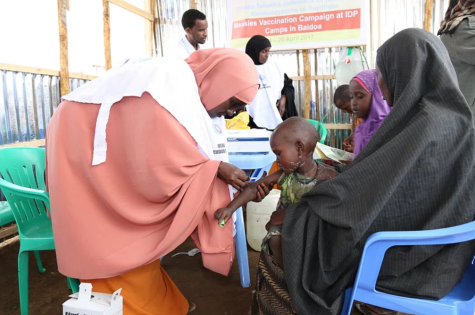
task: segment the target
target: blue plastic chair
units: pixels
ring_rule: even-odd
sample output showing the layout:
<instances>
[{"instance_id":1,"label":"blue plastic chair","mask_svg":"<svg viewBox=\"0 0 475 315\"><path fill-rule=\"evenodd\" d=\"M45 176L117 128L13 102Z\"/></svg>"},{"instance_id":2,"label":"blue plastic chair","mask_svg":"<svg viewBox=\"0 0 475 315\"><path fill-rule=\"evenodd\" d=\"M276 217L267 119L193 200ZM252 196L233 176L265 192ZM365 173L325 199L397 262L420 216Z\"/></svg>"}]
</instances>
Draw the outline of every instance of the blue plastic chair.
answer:
<instances>
[{"instance_id":1,"label":"blue plastic chair","mask_svg":"<svg viewBox=\"0 0 475 315\"><path fill-rule=\"evenodd\" d=\"M242 287L250 287L251 283L250 278L249 263L247 249L247 244L242 207L236 211L236 232L235 239L236 253L240 276L240 280ZM256 169L251 177L251 181L255 181L257 176L259 176L265 170L268 172L276 158L274 154L271 151L269 154L261 155L229 155L230 163L243 170L251 170Z\"/></svg>"},{"instance_id":2,"label":"blue plastic chair","mask_svg":"<svg viewBox=\"0 0 475 315\"><path fill-rule=\"evenodd\" d=\"M250 287L251 283L250 278L249 266L247 248L247 243L245 230L244 223L243 212L241 207L236 212L236 233L235 237L236 245L236 253L237 257L241 281L241 285L244 287ZM251 182L255 181L262 176L263 172L265 171L268 173L272 165L275 160L275 154L274 158L271 163L254 171L251 177Z\"/></svg>"},{"instance_id":3,"label":"blue plastic chair","mask_svg":"<svg viewBox=\"0 0 475 315\"><path fill-rule=\"evenodd\" d=\"M353 289L346 290L347 295L351 292L349 301L343 314L349 314L354 300L406 313L418 315L473 315L475 311L475 267L472 260L462 279L448 295L437 301L412 298L397 296L381 292L376 290L376 283L386 251L393 246L439 245L459 243L475 239L475 221L454 227L433 230L419 231L389 232L379 232L372 235L367 241L365 245Z\"/></svg>"}]
</instances>

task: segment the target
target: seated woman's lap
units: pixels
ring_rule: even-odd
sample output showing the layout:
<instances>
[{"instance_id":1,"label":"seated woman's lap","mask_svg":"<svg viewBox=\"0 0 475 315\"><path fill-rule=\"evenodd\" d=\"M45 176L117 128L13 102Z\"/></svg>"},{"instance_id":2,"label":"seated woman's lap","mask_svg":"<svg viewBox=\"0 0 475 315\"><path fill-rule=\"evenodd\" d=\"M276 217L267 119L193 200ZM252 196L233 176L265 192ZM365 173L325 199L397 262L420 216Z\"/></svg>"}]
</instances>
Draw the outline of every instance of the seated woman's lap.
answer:
<instances>
[{"instance_id":1,"label":"seated woman's lap","mask_svg":"<svg viewBox=\"0 0 475 315\"><path fill-rule=\"evenodd\" d=\"M280 267L283 269L282 245L281 236L279 235L275 235L270 238L268 242L269 250L270 248L270 253L274 258Z\"/></svg>"},{"instance_id":2,"label":"seated woman's lap","mask_svg":"<svg viewBox=\"0 0 475 315\"><path fill-rule=\"evenodd\" d=\"M295 314L292 308L292 303L289 291L287 286L283 269L279 266L282 266L282 249L281 236L282 226L272 226L263 241L263 244L258 264L255 291L254 290L250 314L253 315L281 315Z\"/></svg>"}]
</instances>

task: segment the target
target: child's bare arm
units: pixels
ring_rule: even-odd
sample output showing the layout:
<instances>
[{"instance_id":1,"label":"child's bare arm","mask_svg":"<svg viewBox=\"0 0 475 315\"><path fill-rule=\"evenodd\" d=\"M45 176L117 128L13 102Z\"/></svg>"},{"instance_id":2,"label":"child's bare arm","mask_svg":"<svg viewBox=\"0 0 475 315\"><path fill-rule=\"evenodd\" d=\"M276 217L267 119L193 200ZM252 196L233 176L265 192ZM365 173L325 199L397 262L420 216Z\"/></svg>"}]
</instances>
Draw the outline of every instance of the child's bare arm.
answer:
<instances>
[{"instance_id":1,"label":"child's bare arm","mask_svg":"<svg viewBox=\"0 0 475 315\"><path fill-rule=\"evenodd\" d=\"M238 195L238 196L226 207L232 209L233 212L244 205L251 201L255 200L257 195L259 186L265 186L270 188L277 183L283 171L280 170L276 172L262 178L255 182L250 183L245 190ZM263 197L265 196L260 196Z\"/></svg>"},{"instance_id":2,"label":"child's bare arm","mask_svg":"<svg viewBox=\"0 0 475 315\"><path fill-rule=\"evenodd\" d=\"M251 187L257 187L262 184L263 184L266 186L268 186L272 184L274 185L278 183L279 180L282 175L283 171L281 170L279 170L267 176L265 176L259 179L258 181L249 183L248 186Z\"/></svg>"},{"instance_id":3,"label":"child's bare arm","mask_svg":"<svg viewBox=\"0 0 475 315\"><path fill-rule=\"evenodd\" d=\"M277 183L279 179L282 174L281 170L278 171L268 176L262 178L256 182L250 183L245 190L240 193L226 208L222 208L217 210L214 215L218 222L227 222L231 217L234 212L239 208L251 201L255 200L259 191L259 186L263 187L267 187L272 190L273 185Z\"/></svg>"}]
</instances>

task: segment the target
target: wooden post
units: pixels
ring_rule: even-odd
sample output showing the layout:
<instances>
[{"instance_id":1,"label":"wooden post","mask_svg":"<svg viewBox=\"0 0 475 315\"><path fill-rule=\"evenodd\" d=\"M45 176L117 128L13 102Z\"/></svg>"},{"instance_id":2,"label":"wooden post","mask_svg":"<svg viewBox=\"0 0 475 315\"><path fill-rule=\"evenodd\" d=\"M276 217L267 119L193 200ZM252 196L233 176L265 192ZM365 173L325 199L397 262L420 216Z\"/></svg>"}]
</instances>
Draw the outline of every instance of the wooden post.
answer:
<instances>
[{"instance_id":1,"label":"wooden post","mask_svg":"<svg viewBox=\"0 0 475 315\"><path fill-rule=\"evenodd\" d=\"M16 233L18 233L18 230L16 225L13 225L8 227L0 229L0 240Z\"/></svg>"},{"instance_id":2,"label":"wooden post","mask_svg":"<svg viewBox=\"0 0 475 315\"><path fill-rule=\"evenodd\" d=\"M149 57L153 56L153 30L154 22L146 19L144 19L145 27L145 54L148 58ZM154 12L152 8L152 0L144 0L144 10L154 15Z\"/></svg>"},{"instance_id":3,"label":"wooden post","mask_svg":"<svg viewBox=\"0 0 475 315\"><path fill-rule=\"evenodd\" d=\"M311 78L310 80L311 72L309 56L309 51L308 49L303 51L304 75L304 118L310 118L310 112L311 92Z\"/></svg>"},{"instance_id":4,"label":"wooden post","mask_svg":"<svg viewBox=\"0 0 475 315\"><path fill-rule=\"evenodd\" d=\"M111 51L110 30L110 17L109 4L108 0L102 0L103 4L103 29L104 45L105 63L105 67L106 71L110 69L112 67L111 64Z\"/></svg>"},{"instance_id":5,"label":"wooden post","mask_svg":"<svg viewBox=\"0 0 475 315\"><path fill-rule=\"evenodd\" d=\"M430 32L432 32L432 21L433 3L434 5L433 0L426 0L425 4L424 23L424 29Z\"/></svg>"},{"instance_id":6,"label":"wooden post","mask_svg":"<svg viewBox=\"0 0 475 315\"><path fill-rule=\"evenodd\" d=\"M148 8L145 8L145 10L143 10L129 3L128 1L124 0L107 0L107 2L111 3L128 11L151 21L153 21L154 17L152 13L150 13Z\"/></svg>"},{"instance_id":7,"label":"wooden post","mask_svg":"<svg viewBox=\"0 0 475 315\"><path fill-rule=\"evenodd\" d=\"M67 0L58 0L58 18L59 30L60 52L60 97L69 94L70 90L69 77L68 54L68 44L67 21L66 9L67 7Z\"/></svg>"},{"instance_id":8,"label":"wooden post","mask_svg":"<svg viewBox=\"0 0 475 315\"><path fill-rule=\"evenodd\" d=\"M157 35L158 37L158 39L160 43L160 51L162 58L164 55L163 45L162 38L162 31L161 33L162 27L162 12L160 11L162 8L161 0L158 0L158 3L156 3L157 7L157 11L158 27L158 32L157 30L158 35L155 33L157 38ZM156 1L154 0L153 0L154 2ZM158 51L158 46L157 49Z\"/></svg>"},{"instance_id":9,"label":"wooden post","mask_svg":"<svg viewBox=\"0 0 475 315\"><path fill-rule=\"evenodd\" d=\"M195 0L190 0L190 9L197 9L197 6Z\"/></svg>"}]
</instances>

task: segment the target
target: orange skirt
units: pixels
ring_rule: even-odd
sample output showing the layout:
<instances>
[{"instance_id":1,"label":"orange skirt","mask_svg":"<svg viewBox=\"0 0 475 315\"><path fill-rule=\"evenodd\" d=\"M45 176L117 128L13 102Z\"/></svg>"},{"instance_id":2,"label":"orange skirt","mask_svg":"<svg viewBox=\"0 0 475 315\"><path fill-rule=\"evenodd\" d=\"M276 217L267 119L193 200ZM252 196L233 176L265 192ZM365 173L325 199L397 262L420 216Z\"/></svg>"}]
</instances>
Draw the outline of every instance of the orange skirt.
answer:
<instances>
[{"instance_id":1,"label":"orange skirt","mask_svg":"<svg viewBox=\"0 0 475 315\"><path fill-rule=\"evenodd\" d=\"M93 292L113 294L111 293L122 287L122 295L124 300L123 311L123 315L186 315L189 309L189 303L160 265L160 259L149 264L112 278L88 280L80 280L83 282L91 283L93 287Z\"/></svg>"}]
</instances>

